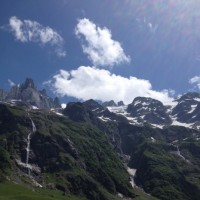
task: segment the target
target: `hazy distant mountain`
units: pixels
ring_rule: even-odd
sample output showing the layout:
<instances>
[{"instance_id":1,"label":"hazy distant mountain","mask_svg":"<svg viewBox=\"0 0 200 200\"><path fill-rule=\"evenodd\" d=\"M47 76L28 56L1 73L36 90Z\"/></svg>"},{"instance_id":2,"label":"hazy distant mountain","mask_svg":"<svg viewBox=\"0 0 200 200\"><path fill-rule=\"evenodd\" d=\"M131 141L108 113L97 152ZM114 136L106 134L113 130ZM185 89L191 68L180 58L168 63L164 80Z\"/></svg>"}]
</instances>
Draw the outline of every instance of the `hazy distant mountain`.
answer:
<instances>
[{"instance_id":1,"label":"hazy distant mountain","mask_svg":"<svg viewBox=\"0 0 200 200\"><path fill-rule=\"evenodd\" d=\"M22 102L28 105L30 105L40 109L46 109L57 108L61 108L60 103L58 98L53 99L47 95L46 90L44 89L40 91L38 90L37 89L32 79L28 78L27 78L24 83L19 85L15 85L11 88L9 92L6 92L2 90L0 90L0 99L6 101L13 101L17 100Z\"/></svg>"}]
</instances>

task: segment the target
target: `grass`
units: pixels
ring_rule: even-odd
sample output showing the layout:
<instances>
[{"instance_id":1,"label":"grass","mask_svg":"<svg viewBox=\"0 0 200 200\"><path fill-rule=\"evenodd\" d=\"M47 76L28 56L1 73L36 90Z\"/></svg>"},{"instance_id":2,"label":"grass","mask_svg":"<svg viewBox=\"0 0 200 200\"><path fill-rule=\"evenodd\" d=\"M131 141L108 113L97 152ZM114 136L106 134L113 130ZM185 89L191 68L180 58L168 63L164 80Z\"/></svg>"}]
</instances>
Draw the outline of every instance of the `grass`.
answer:
<instances>
[{"instance_id":1,"label":"grass","mask_svg":"<svg viewBox=\"0 0 200 200\"><path fill-rule=\"evenodd\" d=\"M39 189L31 189L24 186L9 182L3 182L5 183L0 183L0 200L46 200L86 200L86 198L78 196L68 195L63 195L63 193L57 190ZM158 200L158 199L149 195L145 193L140 189L139 188L135 188L134 191L137 196L134 200Z\"/></svg>"},{"instance_id":2,"label":"grass","mask_svg":"<svg viewBox=\"0 0 200 200\"><path fill-rule=\"evenodd\" d=\"M34 190L20 185L9 182L4 182L6 183L0 183L0 200L42 200L86 200L85 198L77 197L70 195L63 195L63 193L57 190L38 189Z\"/></svg>"},{"instance_id":3,"label":"grass","mask_svg":"<svg viewBox=\"0 0 200 200\"><path fill-rule=\"evenodd\" d=\"M135 200L159 200L159 199L148 194L143 191L142 189L138 188L134 188L134 192L137 196L137 197L133 199Z\"/></svg>"}]
</instances>

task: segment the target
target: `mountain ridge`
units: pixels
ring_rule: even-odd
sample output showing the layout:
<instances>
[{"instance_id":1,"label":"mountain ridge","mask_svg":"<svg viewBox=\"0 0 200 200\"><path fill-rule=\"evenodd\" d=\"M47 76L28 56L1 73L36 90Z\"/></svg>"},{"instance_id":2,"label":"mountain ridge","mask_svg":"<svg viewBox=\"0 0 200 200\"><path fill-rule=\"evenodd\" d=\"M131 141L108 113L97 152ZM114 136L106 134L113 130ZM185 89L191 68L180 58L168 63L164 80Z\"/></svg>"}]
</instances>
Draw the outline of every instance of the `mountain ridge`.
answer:
<instances>
[{"instance_id":1,"label":"mountain ridge","mask_svg":"<svg viewBox=\"0 0 200 200\"><path fill-rule=\"evenodd\" d=\"M200 97L199 93L187 93L175 100L172 105L166 105L155 99L143 97L136 97L130 105L125 105L121 102L117 104L110 101L103 105L92 99L82 102L69 102L65 109L48 107L35 109L35 102L31 100L34 95L25 95L21 101L17 100L5 99L0 102L0 160L0 182L11 181L20 184L26 183L31 187L61 191L65 195L74 195L88 199L106 200L115 199L137 199L137 192L143 196L145 192L159 199L170 200L198 200L200 196L200 181L199 177L200 169L200 133L199 129ZM29 80L20 86L20 91L46 95L46 90L38 92L33 81ZM19 92L13 92L16 97Z\"/></svg>"},{"instance_id":2,"label":"mountain ridge","mask_svg":"<svg viewBox=\"0 0 200 200\"><path fill-rule=\"evenodd\" d=\"M34 83L34 81L30 78L26 78L25 82L24 83L12 86L9 92L5 92L2 88L0 91L0 100L3 101L7 102L20 101L23 103L27 104L29 106L34 106L34 108L43 109L60 108L61 106L58 97L55 97L54 99L48 96L45 89L41 90L38 90Z\"/></svg>"}]
</instances>

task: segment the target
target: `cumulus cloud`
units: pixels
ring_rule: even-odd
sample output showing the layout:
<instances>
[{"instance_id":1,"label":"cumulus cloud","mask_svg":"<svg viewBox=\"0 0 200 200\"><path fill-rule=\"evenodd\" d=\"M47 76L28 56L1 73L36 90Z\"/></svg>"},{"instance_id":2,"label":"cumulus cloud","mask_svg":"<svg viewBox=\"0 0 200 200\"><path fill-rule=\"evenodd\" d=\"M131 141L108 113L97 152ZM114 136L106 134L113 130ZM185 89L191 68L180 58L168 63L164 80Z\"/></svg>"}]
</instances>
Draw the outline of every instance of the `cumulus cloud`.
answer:
<instances>
[{"instance_id":1,"label":"cumulus cloud","mask_svg":"<svg viewBox=\"0 0 200 200\"><path fill-rule=\"evenodd\" d=\"M93 65L98 66L113 66L113 65L125 62L130 62L130 60L129 56L126 56L123 49L118 41L113 40L112 37L111 31L105 27L101 28L89 20L89 19L84 18L79 20L77 25L75 29L75 33L77 37L81 38L83 43L82 44L83 52L88 55L88 58L92 61Z\"/></svg>"},{"instance_id":2,"label":"cumulus cloud","mask_svg":"<svg viewBox=\"0 0 200 200\"><path fill-rule=\"evenodd\" d=\"M112 99L117 102L123 100L127 104L133 101L134 97L140 96L149 97L157 99L164 103L168 102L172 100L169 96L169 92L166 90L159 92L152 89L151 83L147 80L139 79L135 77L131 77L127 78L122 76L110 73L108 70L102 69L98 69L94 67L84 66L80 66L78 69L69 71L61 70L55 75L53 77L48 83L52 86L54 91L57 95L64 96L69 96L84 100L92 99L104 101L108 101Z\"/></svg>"},{"instance_id":3,"label":"cumulus cloud","mask_svg":"<svg viewBox=\"0 0 200 200\"><path fill-rule=\"evenodd\" d=\"M8 79L8 82L11 87L15 86L16 85L12 80Z\"/></svg>"},{"instance_id":4,"label":"cumulus cloud","mask_svg":"<svg viewBox=\"0 0 200 200\"><path fill-rule=\"evenodd\" d=\"M195 85L199 90L200 88L200 76L196 76L192 77L189 81L189 83Z\"/></svg>"},{"instance_id":5,"label":"cumulus cloud","mask_svg":"<svg viewBox=\"0 0 200 200\"><path fill-rule=\"evenodd\" d=\"M12 32L17 40L24 43L27 42L35 42L40 44L41 45L45 45L49 44L51 46L55 48L55 52L58 56L62 57L66 56L66 53L63 48L64 42L63 38L54 30L51 28L47 26L47 27L42 26L41 24L35 21L27 20L21 20L19 19L15 16L14 16L9 19L9 27Z\"/></svg>"}]
</instances>

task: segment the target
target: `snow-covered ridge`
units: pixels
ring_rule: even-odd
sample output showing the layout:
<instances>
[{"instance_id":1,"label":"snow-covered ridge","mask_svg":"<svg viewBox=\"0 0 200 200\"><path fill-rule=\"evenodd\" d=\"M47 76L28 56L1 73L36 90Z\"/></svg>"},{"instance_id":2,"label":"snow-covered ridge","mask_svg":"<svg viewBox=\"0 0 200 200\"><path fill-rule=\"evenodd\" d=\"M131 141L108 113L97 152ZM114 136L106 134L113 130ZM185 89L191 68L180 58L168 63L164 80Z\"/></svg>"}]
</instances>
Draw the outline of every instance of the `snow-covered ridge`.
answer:
<instances>
[{"instance_id":1,"label":"snow-covered ridge","mask_svg":"<svg viewBox=\"0 0 200 200\"><path fill-rule=\"evenodd\" d=\"M107 107L110 112L126 117L126 118L130 124L137 125L142 125L146 123L153 125L151 126L157 128L162 128L167 125L182 126L189 128L193 128L199 130L200 130L200 120L198 116L200 116L200 109L198 112L197 107L200 101L200 98L187 99L182 99L181 101L177 100L172 101L165 105L163 105L164 107L164 115L160 112L160 108L162 112L162 107L160 107L159 103L157 106L155 102L152 105L148 98L146 103L144 100L146 100L143 98L141 102L138 98L136 101L133 101L132 106L135 110L133 114L127 111L128 105L122 106L115 106ZM148 117L145 116L150 114L150 117L153 112L153 116L159 118L159 119L164 121L166 118L166 116L169 117L170 121L169 123L154 123L150 122ZM185 119L188 119L184 121L180 116L182 117L182 115L186 115ZM184 114L179 114L182 113Z\"/></svg>"},{"instance_id":2,"label":"snow-covered ridge","mask_svg":"<svg viewBox=\"0 0 200 200\"><path fill-rule=\"evenodd\" d=\"M130 113L127 112L127 105L123 106L119 106L111 107L107 107L107 108L109 111L114 113L118 115L122 115L122 116L126 117L126 119L130 122L128 123L136 125L140 125L142 124L138 122L137 119L138 118L131 117Z\"/></svg>"}]
</instances>

